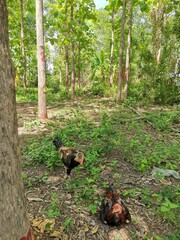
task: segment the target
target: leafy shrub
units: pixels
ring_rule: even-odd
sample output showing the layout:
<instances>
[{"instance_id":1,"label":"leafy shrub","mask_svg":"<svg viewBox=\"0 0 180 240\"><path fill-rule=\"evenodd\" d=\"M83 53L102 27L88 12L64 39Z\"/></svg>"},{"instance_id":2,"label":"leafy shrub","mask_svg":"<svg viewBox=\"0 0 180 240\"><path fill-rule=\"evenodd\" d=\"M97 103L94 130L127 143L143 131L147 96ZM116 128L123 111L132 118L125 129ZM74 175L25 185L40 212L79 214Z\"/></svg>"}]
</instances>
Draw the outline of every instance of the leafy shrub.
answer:
<instances>
[{"instance_id":1,"label":"leafy shrub","mask_svg":"<svg viewBox=\"0 0 180 240\"><path fill-rule=\"evenodd\" d=\"M103 83L94 83L91 88L90 90L92 95L102 97L104 96L104 88L102 84Z\"/></svg>"},{"instance_id":2,"label":"leafy shrub","mask_svg":"<svg viewBox=\"0 0 180 240\"><path fill-rule=\"evenodd\" d=\"M50 137L46 137L43 135L39 138L31 139L27 146L22 149L23 153L24 163L27 164L27 162L33 162L39 164L44 164L49 167L51 168L54 166L59 166L61 163L59 156L52 143L52 139Z\"/></svg>"},{"instance_id":3,"label":"leafy shrub","mask_svg":"<svg viewBox=\"0 0 180 240\"><path fill-rule=\"evenodd\" d=\"M180 198L180 188L172 186L166 186L162 188L160 192L156 194L156 193L151 196L156 197L157 201L161 203L160 208L159 206L158 211L162 216L162 217L171 223L178 225L178 224L180 221L179 216L178 218L180 211L180 206L179 202Z\"/></svg>"},{"instance_id":4,"label":"leafy shrub","mask_svg":"<svg viewBox=\"0 0 180 240\"><path fill-rule=\"evenodd\" d=\"M26 91L21 87L17 87L16 90L16 98L17 102L37 102L38 98L38 89L36 88L27 88L27 91Z\"/></svg>"},{"instance_id":5,"label":"leafy shrub","mask_svg":"<svg viewBox=\"0 0 180 240\"><path fill-rule=\"evenodd\" d=\"M146 115L149 117L147 118L151 123L152 121L153 125L157 130L162 131L170 130L172 126L172 124L180 122L179 121L180 114L179 111L174 111L170 110L172 111L154 111Z\"/></svg>"}]
</instances>

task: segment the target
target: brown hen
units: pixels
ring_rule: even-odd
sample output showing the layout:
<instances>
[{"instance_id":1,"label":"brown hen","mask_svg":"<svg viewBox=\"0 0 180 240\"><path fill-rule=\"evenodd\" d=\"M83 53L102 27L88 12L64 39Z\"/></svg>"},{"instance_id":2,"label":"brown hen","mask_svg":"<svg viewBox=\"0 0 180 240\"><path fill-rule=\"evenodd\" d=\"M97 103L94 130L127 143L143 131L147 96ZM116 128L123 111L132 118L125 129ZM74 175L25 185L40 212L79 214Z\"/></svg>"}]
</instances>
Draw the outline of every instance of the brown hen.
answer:
<instances>
[{"instance_id":1,"label":"brown hen","mask_svg":"<svg viewBox=\"0 0 180 240\"><path fill-rule=\"evenodd\" d=\"M100 214L101 221L105 224L116 226L117 226L123 223L129 223L131 220L131 216L128 209L125 205L124 203L117 193L113 190L112 186L110 186L107 190L105 194L104 198L102 201L101 207Z\"/></svg>"}]
</instances>

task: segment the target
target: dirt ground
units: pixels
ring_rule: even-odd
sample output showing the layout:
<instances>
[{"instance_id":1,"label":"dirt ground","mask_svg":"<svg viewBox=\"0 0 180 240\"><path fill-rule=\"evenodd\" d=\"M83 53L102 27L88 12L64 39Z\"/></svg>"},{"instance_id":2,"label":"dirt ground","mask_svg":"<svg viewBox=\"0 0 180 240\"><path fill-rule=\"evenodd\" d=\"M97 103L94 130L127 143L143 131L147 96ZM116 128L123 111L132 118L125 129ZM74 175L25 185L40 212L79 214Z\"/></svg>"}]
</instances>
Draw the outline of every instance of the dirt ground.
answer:
<instances>
[{"instance_id":1,"label":"dirt ground","mask_svg":"<svg viewBox=\"0 0 180 240\"><path fill-rule=\"evenodd\" d=\"M52 170L47 169L45 166L39 165L40 166L23 167L23 174L26 174L33 184L24 190L27 200L28 211L30 220L33 227L33 231L36 239L75 240L116 240L120 239L124 240L133 239L153 239L152 234L162 236L168 233L176 230L165 221L158 217L158 215L142 202L140 198L140 192L136 192L134 197L126 197L125 202L128 207L132 217L132 222L119 228L106 226L99 220L99 211L95 214L90 214L87 208L82 205L78 205L74 198L74 193L67 190L64 186L65 182L64 177L64 169L60 168L56 168ZM119 162L116 168L116 172L121 176L120 181L119 192L136 188L143 189L148 188L154 191L162 188L163 184L178 185L178 181L171 176L163 182L161 182L153 177L151 173L142 174L136 171L131 163L127 162L121 152L121 149L115 149L110 156L106 156L107 161L101 175L102 179L106 182L111 182L115 176L108 164L113 160L118 160ZM36 121L36 105L28 103L19 103L17 106L19 129L19 133L21 144L25 144L29 137L35 137L43 131L51 133L44 122L37 128L33 128L27 131L27 123L30 121ZM60 210L60 216L49 220L43 212L47 211L52 201L52 192L56 193L56 198L58 202ZM83 103L79 102L66 104L65 101L59 108L51 106L48 107L49 120L52 120L66 105L66 110L77 106L82 107ZM86 113L92 120L98 124L99 115L97 109L102 109L101 103L95 107L91 104L87 104L83 107ZM101 197L104 192L99 184L98 193ZM37 181L37 179L43 179L43 175L47 175L46 182ZM76 178L76 169L72 174L71 178ZM109 105L109 110L113 109L114 106ZM81 177L86 174L84 170ZM67 219L71 219L68 225ZM49 229L46 228L49 224Z\"/></svg>"}]
</instances>

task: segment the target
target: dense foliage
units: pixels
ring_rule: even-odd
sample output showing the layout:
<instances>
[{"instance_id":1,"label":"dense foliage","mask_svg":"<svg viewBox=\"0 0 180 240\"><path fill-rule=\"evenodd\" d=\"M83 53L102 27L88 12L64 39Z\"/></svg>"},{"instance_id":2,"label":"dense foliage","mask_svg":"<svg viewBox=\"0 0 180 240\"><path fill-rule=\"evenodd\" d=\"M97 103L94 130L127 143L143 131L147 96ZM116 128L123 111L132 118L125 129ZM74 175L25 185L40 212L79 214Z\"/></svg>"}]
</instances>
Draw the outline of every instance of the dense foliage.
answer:
<instances>
[{"instance_id":1,"label":"dense foliage","mask_svg":"<svg viewBox=\"0 0 180 240\"><path fill-rule=\"evenodd\" d=\"M71 44L74 43L75 49L75 67L76 85L75 90L77 96L80 88L82 92L102 96L109 96L116 97L118 75L119 47L122 5L121 1L115 0L110 0L106 8L96 10L93 0L73 1L74 13L73 21L71 21L71 9L72 1L66 1L56 0L50 1L45 1L44 16L47 69L47 86L51 86L57 91L64 89L67 83L65 66L67 61L64 49L68 49L69 81L71 74ZM174 1L164 0L160 2L147 0L148 1L141 1L135 0L133 4L132 38L130 54L130 77L128 95L129 101L137 101L145 103L170 104L177 103L179 98L179 76L178 43L179 39L178 26L178 18L179 14L177 8L178 1ZM27 83L29 87L37 86L36 40L35 33L35 2L26 0L24 3L24 19L25 47L27 67ZM16 85L22 85L22 66L20 24L20 3L17 1L8 1L9 17L10 46L17 74L16 81ZM112 8L114 12L114 40L113 63L113 87L110 87L109 81L110 75L110 48L111 42L112 20L111 18ZM125 34L125 49L127 44L129 6L127 2L126 16L127 20Z\"/></svg>"}]
</instances>

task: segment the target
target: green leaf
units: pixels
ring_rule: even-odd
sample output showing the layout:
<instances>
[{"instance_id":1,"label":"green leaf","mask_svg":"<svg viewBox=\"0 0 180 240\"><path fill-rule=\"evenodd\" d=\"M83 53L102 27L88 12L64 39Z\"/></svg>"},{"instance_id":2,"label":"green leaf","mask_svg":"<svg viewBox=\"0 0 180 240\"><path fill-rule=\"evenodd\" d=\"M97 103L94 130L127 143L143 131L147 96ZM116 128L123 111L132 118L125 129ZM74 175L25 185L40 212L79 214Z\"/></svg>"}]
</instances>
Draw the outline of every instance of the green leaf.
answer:
<instances>
[{"instance_id":1,"label":"green leaf","mask_svg":"<svg viewBox=\"0 0 180 240\"><path fill-rule=\"evenodd\" d=\"M162 207L161 205L160 211L163 212L168 212L170 209L167 207L163 205Z\"/></svg>"},{"instance_id":2,"label":"green leaf","mask_svg":"<svg viewBox=\"0 0 180 240\"><path fill-rule=\"evenodd\" d=\"M179 204L173 203L171 203L170 206L170 208L175 209L179 207Z\"/></svg>"},{"instance_id":3,"label":"green leaf","mask_svg":"<svg viewBox=\"0 0 180 240\"><path fill-rule=\"evenodd\" d=\"M94 182L94 179L90 178L87 178L87 182L90 183Z\"/></svg>"},{"instance_id":4,"label":"green leaf","mask_svg":"<svg viewBox=\"0 0 180 240\"><path fill-rule=\"evenodd\" d=\"M94 214L97 212L97 207L94 205L89 205L88 208L91 213Z\"/></svg>"}]
</instances>

